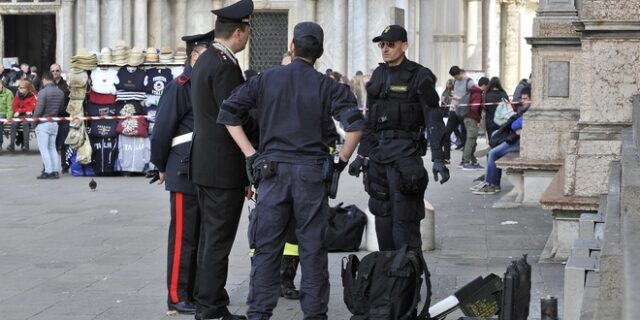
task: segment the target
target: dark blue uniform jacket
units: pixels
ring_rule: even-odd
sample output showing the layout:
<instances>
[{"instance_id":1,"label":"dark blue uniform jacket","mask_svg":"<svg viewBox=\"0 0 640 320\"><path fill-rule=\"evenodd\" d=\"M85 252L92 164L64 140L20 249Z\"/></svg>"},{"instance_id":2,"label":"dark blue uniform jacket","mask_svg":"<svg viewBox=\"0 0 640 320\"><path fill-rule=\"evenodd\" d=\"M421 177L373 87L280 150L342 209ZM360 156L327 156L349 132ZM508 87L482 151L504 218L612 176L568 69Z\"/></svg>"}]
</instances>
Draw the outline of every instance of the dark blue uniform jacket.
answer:
<instances>
[{"instance_id":1,"label":"dark blue uniform jacket","mask_svg":"<svg viewBox=\"0 0 640 320\"><path fill-rule=\"evenodd\" d=\"M315 70L312 65L300 59L295 59L291 64L266 71L255 77L236 89L230 97L223 102L218 118L218 124L241 125L249 115L249 110L256 107L260 133L259 151L263 157L272 160L293 163L317 162L328 157L329 149L325 137L327 133L327 122L331 120L331 116L340 121L346 132L357 131L364 129L364 119L357 107L357 101L347 86L342 85Z\"/></svg>"},{"instance_id":2,"label":"dark blue uniform jacket","mask_svg":"<svg viewBox=\"0 0 640 320\"><path fill-rule=\"evenodd\" d=\"M196 195L195 186L188 178L188 161L190 142L184 143L171 147L173 138L193 131L194 120L190 95L190 83L191 67L187 66L182 74L167 85L159 101L155 124L151 140L151 161L161 172L165 172L165 188L170 191Z\"/></svg>"}]
</instances>

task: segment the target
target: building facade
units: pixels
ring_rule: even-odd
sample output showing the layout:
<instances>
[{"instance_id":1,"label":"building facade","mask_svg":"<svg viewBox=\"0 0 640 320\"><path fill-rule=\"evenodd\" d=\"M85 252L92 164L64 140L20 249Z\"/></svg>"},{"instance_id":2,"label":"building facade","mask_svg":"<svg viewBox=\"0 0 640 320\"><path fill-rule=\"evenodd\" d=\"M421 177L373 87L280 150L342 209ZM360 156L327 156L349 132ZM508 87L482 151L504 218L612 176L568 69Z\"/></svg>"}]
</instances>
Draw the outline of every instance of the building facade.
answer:
<instances>
[{"instance_id":1,"label":"building facade","mask_svg":"<svg viewBox=\"0 0 640 320\"><path fill-rule=\"evenodd\" d=\"M523 38L530 36L538 0L254 0L255 12L252 23L254 27L248 50L243 51L240 58L243 67L260 70L277 65L291 38L293 27L299 21L315 21L325 28L325 53L316 66L320 70L331 68L350 77L358 70L366 72L376 67L380 60L379 49L370 41L389 24L401 24L408 30L410 46L408 56L433 70L440 79L448 78L447 70L453 65L494 76L502 77L507 88L513 89L520 78L528 76L531 71L531 51ZM235 0L0 0L0 57L16 56L28 63L44 66L55 61L66 67L71 56L81 47L98 53L102 47L113 47L120 38L128 44L142 49L168 46L174 48L183 45L180 39L181 35L208 32L213 26L216 17L209 11L233 3Z\"/></svg>"}]
</instances>

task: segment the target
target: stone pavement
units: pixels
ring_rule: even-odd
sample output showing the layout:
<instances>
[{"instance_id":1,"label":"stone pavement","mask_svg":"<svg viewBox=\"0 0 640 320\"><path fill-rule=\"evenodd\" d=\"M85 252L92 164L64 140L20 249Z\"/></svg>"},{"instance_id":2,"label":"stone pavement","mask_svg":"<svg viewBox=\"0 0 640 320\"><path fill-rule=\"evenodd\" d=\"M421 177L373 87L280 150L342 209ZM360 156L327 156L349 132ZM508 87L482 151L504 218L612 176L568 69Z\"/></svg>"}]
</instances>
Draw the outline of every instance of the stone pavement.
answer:
<instances>
[{"instance_id":1,"label":"stone pavement","mask_svg":"<svg viewBox=\"0 0 640 320\"><path fill-rule=\"evenodd\" d=\"M189 316L166 316L166 241L169 218L169 198L163 187L148 185L146 179L137 177L96 178L98 185L97 192L90 192L88 186L89 178L63 176L60 180L40 181L35 179L41 168L40 156L33 151L29 154L0 154L0 181L3 187L0 196L0 320L27 319L81 320L90 319L143 319L168 320L193 319ZM492 209L492 205L501 195L482 196L472 195L468 190L473 178L482 173L477 171L463 171L452 166L452 180L444 185L431 181L426 196L436 209L437 250L425 254L432 276L433 302L444 298L476 276L495 273L501 276L511 259L527 253L533 266L532 319L539 318L539 299L550 294L559 297L562 307L563 265L536 263L551 229L551 214L538 208ZM230 261L230 276L228 282L232 312L244 312L248 284L249 260L246 237L247 217L245 210ZM341 298L340 259L347 254L331 253L330 257L331 295L328 319L349 319L349 314ZM367 199L358 180L343 173L338 201L355 204L365 210ZM302 319L297 302L281 299L273 320ZM458 162L462 152L453 152L453 164ZM503 193L512 187L503 178ZM505 220L518 223L502 225ZM458 319L454 314L447 319Z\"/></svg>"}]
</instances>

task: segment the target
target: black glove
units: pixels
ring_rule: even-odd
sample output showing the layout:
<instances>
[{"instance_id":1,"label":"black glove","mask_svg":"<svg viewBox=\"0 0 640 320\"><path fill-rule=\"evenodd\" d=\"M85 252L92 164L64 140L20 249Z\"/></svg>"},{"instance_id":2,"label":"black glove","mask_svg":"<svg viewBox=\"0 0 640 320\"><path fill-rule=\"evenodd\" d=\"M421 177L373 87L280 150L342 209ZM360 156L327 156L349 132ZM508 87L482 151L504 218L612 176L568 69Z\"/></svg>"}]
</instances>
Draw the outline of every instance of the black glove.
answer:
<instances>
[{"instance_id":1,"label":"black glove","mask_svg":"<svg viewBox=\"0 0 640 320\"><path fill-rule=\"evenodd\" d=\"M438 181L438 173L441 176L440 183L443 184L449 180L450 176L449 171L445 164L443 160L438 160L433 163L433 167L432 170L435 181Z\"/></svg>"},{"instance_id":2,"label":"black glove","mask_svg":"<svg viewBox=\"0 0 640 320\"><path fill-rule=\"evenodd\" d=\"M349 165L349 169L348 171L349 175L357 177L359 177L359 175L363 170L363 169L365 158L361 157L362 156L357 156L355 160Z\"/></svg>"},{"instance_id":3,"label":"black glove","mask_svg":"<svg viewBox=\"0 0 640 320\"><path fill-rule=\"evenodd\" d=\"M247 176L249 181L251 185L255 185L255 179L253 167L255 162L259 155L259 154L260 153L256 152L254 154L248 157L246 157L245 162Z\"/></svg>"},{"instance_id":4,"label":"black glove","mask_svg":"<svg viewBox=\"0 0 640 320\"><path fill-rule=\"evenodd\" d=\"M157 170L150 170L146 173L145 177L149 179L149 184L152 184L160 179L159 171Z\"/></svg>"}]
</instances>

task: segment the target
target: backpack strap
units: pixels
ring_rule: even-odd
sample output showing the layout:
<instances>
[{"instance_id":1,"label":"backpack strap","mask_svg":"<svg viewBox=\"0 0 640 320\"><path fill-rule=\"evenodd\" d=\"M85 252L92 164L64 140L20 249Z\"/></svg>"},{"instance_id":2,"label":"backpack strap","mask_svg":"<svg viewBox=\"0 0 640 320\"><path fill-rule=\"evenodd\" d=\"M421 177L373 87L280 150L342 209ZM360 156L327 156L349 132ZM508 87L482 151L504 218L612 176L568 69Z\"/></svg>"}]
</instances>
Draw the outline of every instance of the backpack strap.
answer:
<instances>
[{"instance_id":1,"label":"backpack strap","mask_svg":"<svg viewBox=\"0 0 640 320\"><path fill-rule=\"evenodd\" d=\"M424 306L421 312L419 313L418 318L420 320L430 320L431 318L429 314L429 309L431 301L432 292L431 291L431 287L430 274L425 258L420 250L417 254L418 258L419 256L419 261L422 263L425 280L425 284L427 289L426 292L427 296L426 297Z\"/></svg>"}]
</instances>

